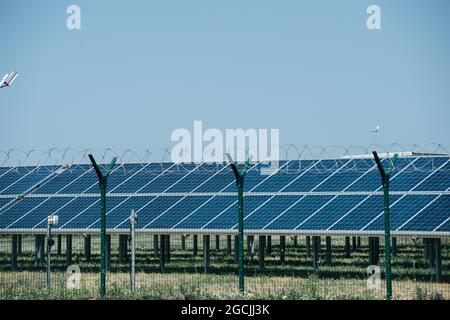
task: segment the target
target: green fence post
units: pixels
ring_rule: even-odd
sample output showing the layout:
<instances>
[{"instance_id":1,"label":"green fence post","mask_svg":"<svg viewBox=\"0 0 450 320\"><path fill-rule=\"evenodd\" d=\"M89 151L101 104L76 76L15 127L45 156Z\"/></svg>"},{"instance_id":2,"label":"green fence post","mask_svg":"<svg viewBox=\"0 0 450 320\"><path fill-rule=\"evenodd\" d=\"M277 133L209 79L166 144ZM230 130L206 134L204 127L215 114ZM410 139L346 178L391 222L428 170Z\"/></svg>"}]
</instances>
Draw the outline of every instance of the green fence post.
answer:
<instances>
[{"instance_id":1,"label":"green fence post","mask_svg":"<svg viewBox=\"0 0 450 320\"><path fill-rule=\"evenodd\" d=\"M239 282L239 289L242 294L244 291L244 226L243 222L244 218L244 198L243 194L244 188L244 179L245 175L250 167L250 159L247 159L244 170L240 172L234 162L229 153L227 153L227 157L231 168L235 176L237 186L238 194L238 250Z\"/></svg>"},{"instance_id":2,"label":"green fence post","mask_svg":"<svg viewBox=\"0 0 450 320\"><path fill-rule=\"evenodd\" d=\"M107 271L110 271L111 269L111 236L112 235L108 234L106 236L106 248L105 259L106 259L105 263L105 267Z\"/></svg>"},{"instance_id":3,"label":"green fence post","mask_svg":"<svg viewBox=\"0 0 450 320\"><path fill-rule=\"evenodd\" d=\"M239 239L238 235L235 235L234 238L234 257L235 263L238 263L239 261Z\"/></svg>"},{"instance_id":4,"label":"green fence post","mask_svg":"<svg viewBox=\"0 0 450 320\"><path fill-rule=\"evenodd\" d=\"M105 174L101 171L91 153L88 155L96 173L98 178L101 196L101 220L100 249L101 253L100 264L100 285L99 292L101 297L104 297L106 294L106 267L107 263L106 244L106 197L107 179L117 159L115 156L110 163Z\"/></svg>"},{"instance_id":5,"label":"green fence post","mask_svg":"<svg viewBox=\"0 0 450 320\"><path fill-rule=\"evenodd\" d=\"M373 151L373 155L380 173L382 182L384 199L384 227L385 249L385 258L386 280L386 297L389 301L392 297L392 290L391 267L391 254L390 231L390 216L389 193L389 184L390 176L395 168L395 163L399 155L395 154L390 162L391 166L386 172L383 167L376 151Z\"/></svg>"},{"instance_id":6,"label":"green fence post","mask_svg":"<svg viewBox=\"0 0 450 320\"><path fill-rule=\"evenodd\" d=\"M241 293L245 292L244 291L244 245L243 222L243 207L244 203L243 198L244 180L244 176L238 175L240 176L236 176L237 181L238 193L238 254L239 276L239 288Z\"/></svg>"}]
</instances>

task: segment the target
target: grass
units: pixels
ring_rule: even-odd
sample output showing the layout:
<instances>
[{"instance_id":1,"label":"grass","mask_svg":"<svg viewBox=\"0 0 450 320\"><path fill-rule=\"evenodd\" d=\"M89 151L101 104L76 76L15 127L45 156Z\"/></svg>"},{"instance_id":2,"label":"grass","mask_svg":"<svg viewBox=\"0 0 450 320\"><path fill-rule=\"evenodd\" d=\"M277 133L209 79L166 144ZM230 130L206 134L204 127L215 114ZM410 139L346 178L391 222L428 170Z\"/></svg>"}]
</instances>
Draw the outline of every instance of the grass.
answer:
<instances>
[{"instance_id":1,"label":"grass","mask_svg":"<svg viewBox=\"0 0 450 320\"><path fill-rule=\"evenodd\" d=\"M150 274L142 273L137 273L137 289L133 293L129 288L129 275L124 273L108 274L107 288L108 288L106 299L278 299L289 300L293 299L310 300L355 299L384 299L384 292L383 287L376 290L368 290L364 281L351 279L322 279L312 276L305 278L267 276L246 278L246 293L242 296L237 289L237 279L236 275L168 274L154 273ZM83 274L80 289L67 289L65 285L66 274L54 274L53 286L50 290L44 286L44 282L35 280L39 275L42 279L42 274L27 273L28 280L23 276L21 283L11 283L2 285L0 293L1 299L98 299L98 274L91 273ZM394 281L395 299L445 299L443 292L448 293L448 284L433 284L428 282L404 281Z\"/></svg>"},{"instance_id":2,"label":"grass","mask_svg":"<svg viewBox=\"0 0 450 320\"><path fill-rule=\"evenodd\" d=\"M366 274L368 251L365 241L352 255L350 259L343 257L342 238L333 239L333 263L329 266L325 264L324 249L320 260L318 273L314 274L311 265L311 258L306 255L305 245L301 241L295 248L291 240L287 245L285 265L280 265L278 241L273 240L272 254L266 256L264 272L259 270L257 252L253 259L246 255L246 293L242 296L237 289L236 266L233 255L226 255L226 240L222 238L220 249L216 252L214 238L211 239L211 264L208 274L204 274L203 259L201 255L201 241L199 241L199 256L192 256L192 244L188 241L186 250L182 250L179 241L172 236L171 260L162 271L158 259L152 256L152 237L141 237L138 242L137 260L137 289L132 293L130 289L129 262L119 262L116 251L112 254L112 267L107 276L107 299L309 299L383 299L385 294L383 280L379 289L367 289L367 278ZM66 287L67 280L66 265L63 246L62 255L57 255L55 247L52 256L52 288L45 287L45 266L35 266L34 237L23 238L22 245L23 249L18 261L19 267L17 271L11 271L9 250L11 246L8 238L0 238L0 299L98 299L99 266L98 243L93 237L92 250L92 260L88 263L84 257L82 237L74 237L73 248L73 264L79 265L81 270L80 289L71 290ZM395 299L450 299L450 268L449 243L443 243L443 282L436 284L434 270L430 268L424 258L422 245L405 240L398 243L398 255L393 258L393 290ZM112 249L117 248L118 244L113 236Z\"/></svg>"}]
</instances>

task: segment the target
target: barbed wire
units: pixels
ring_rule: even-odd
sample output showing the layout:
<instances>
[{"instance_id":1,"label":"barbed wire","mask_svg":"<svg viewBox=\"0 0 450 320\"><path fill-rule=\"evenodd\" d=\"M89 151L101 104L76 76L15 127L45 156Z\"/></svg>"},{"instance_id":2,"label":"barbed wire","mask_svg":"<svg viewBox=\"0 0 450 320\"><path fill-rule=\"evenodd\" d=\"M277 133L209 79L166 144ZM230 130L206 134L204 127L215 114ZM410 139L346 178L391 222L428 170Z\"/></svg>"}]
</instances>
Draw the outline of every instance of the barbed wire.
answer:
<instances>
[{"instance_id":1,"label":"barbed wire","mask_svg":"<svg viewBox=\"0 0 450 320\"><path fill-rule=\"evenodd\" d=\"M90 148L82 149L68 147L64 149L52 148L45 150L34 149L26 151L18 149L0 150L0 167L8 167L23 172L34 171L38 173L59 170L62 166L72 171L81 170L91 170L90 161L88 155L93 154L98 163L105 165L114 157L118 157L116 172L125 174L138 171L143 173L180 172L194 171L203 172L217 172L223 169L223 163L183 163L171 164L171 154L169 148L148 149L138 152L130 149L122 150L116 150L109 148L99 150ZM287 144L279 146L279 170L288 173L296 173L306 170L317 173L335 171L339 168L340 172L355 171L366 171L374 165L372 158L372 151L375 150L380 153L392 154L397 153L425 156L429 155L450 156L449 151L441 144L433 143L422 145L403 145L394 143L386 147L378 144L371 144L366 147L360 146L347 146L334 145L324 146ZM429 157L427 161L416 162L413 157L405 157L406 161L403 166L405 171L432 171L437 169L434 157ZM360 160L347 163L350 158L357 158Z\"/></svg>"}]
</instances>

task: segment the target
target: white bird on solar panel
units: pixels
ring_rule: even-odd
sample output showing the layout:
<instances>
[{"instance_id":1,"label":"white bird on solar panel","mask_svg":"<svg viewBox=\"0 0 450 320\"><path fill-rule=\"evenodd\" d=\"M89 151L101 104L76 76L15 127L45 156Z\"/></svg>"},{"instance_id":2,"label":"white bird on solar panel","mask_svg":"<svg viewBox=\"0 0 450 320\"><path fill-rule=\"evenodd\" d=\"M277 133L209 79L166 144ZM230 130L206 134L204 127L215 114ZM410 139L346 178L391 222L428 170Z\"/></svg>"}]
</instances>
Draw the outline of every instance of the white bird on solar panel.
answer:
<instances>
[{"instance_id":1,"label":"white bird on solar panel","mask_svg":"<svg viewBox=\"0 0 450 320\"><path fill-rule=\"evenodd\" d=\"M0 83L0 88L7 87L11 85L18 75L19 74L15 71L17 70L13 70L10 74L6 74L3 78Z\"/></svg>"},{"instance_id":2,"label":"white bird on solar panel","mask_svg":"<svg viewBox=\"0 0 450 320\"><path fill-rule=\"evenodd\" d=\"M378 124L377 126L370 131L373 133L377 136L379 135L380 128Z\"/></svg>"}]
</instances>

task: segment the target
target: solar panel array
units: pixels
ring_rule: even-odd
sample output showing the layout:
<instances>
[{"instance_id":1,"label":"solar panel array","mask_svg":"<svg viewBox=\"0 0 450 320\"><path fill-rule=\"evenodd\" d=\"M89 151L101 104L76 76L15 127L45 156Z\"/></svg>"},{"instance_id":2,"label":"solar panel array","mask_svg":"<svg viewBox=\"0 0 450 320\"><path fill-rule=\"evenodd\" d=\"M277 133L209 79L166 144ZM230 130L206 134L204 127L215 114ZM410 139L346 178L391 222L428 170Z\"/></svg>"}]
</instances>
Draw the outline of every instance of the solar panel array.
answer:
<instances>
[{"instance_id":1,"label":"solar panel array","mask_svg":"<svg viewBox=\"0 0 450 320\"><path fill-rule=\"evenodd\" d=\"M380 176L372 159L344 159L304 160L280 161L278 172L271 175L262 174L265 163L253 163L245 179L245 229L257 232L278 233L283 232L329 234L337 233L360 234L383 231L383 198ZM237 201L234 177L227 164L213 164L135 163L116 165L108 181L107 216L107 227L111 232L129 228L130 210L135 209L139 218L137 228L150 231L229 232L237 228ZM47 215L58 214L60 222L56 229L76 232L97 231L100 226L100 206L98 182L93 168L86 164L66 166L0 167L0 232L39 231L45 230ZM450 158L445 156L400 157L391 179L391 228L393 232L408 234L422 233L431 234L450 234Z\"/></svg>"}]
</instances>

